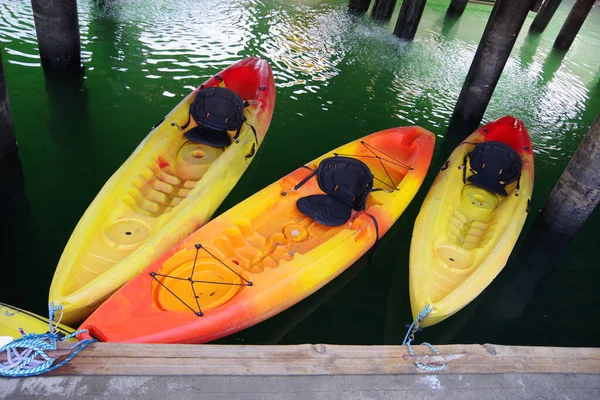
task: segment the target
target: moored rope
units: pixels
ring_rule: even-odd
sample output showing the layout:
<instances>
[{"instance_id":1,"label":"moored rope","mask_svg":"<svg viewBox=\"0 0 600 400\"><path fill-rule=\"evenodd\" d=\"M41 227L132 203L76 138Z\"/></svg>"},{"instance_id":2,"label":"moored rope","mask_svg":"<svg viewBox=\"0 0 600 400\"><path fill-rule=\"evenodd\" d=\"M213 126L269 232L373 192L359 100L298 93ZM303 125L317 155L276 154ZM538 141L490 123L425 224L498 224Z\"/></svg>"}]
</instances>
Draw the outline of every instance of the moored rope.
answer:
<instances>
[{"instance_id":1,"label":"moored rope","mask_svg":"<svg viewBox=\"0 0 600 400\"><path fill-rule=\"evenodd\" d=\"M406 345L411 356L415 356L411 343L415 338L415 333L420 330L420 326L424 319L433 311L433 307L428 304L427 303L414 321L413 321L408 330L403 341L402 346ZM427 365L422 363L418 361L415 361L415 365L420 369L431 371L439 371L445 368L446 364L445 363L438 365ZM440 352L432 345L426 341L421 344L430 348L437 356L441 356Z\"/></svg>"},{"instance_id":2,"label":"moored rope","mask_svg":"<svg viewBox=\"0 0 600 400\"><path fill-rule=\"evenodd\" d=\"M58 342L65 341L75 337L82 333L87 333L87 330L80 330L67 335L60 333L57 329L63 314L63 309L62 305L55 306L50 302L49 309L49 332L43 334L25 333L21 328L22 337L8 343L0 348L0 354L6 353L6 362L0 362L0 376L7 377L26 377L38 375L52 371L66 364L72 359L84 348L91 343L97 341L94 339L89 339L77 342L69 349L70 353L65 359L60 362L55 364L59 357L51 357L45 352L57 350L57 346ZM55 324L54 319L57 310L62 311L58 320Z\"/></svg>"}]
</instances>

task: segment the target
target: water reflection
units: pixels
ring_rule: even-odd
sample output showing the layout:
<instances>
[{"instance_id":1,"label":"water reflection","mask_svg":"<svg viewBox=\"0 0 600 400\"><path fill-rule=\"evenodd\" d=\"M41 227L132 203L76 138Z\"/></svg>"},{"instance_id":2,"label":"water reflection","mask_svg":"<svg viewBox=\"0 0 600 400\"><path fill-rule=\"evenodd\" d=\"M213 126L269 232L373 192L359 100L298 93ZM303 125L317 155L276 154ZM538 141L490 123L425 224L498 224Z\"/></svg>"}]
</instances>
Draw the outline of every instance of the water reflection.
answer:
<instances>
[{"instance_id":1,"label":"water reflection","mask_svg":"<svg viewBox=\"0 0 600 400\"><path fill-rule=\"evenodd\" d=\"M551 82L554 78L561 65L563 60L565 56L565 53L552 49L548 54L543 65L541 72L539 76L541 85L544 86Z\"/></svg>"},{"instance_id":2,"label":"water reflection","mask_svg":"<svg viewBox=\"0 0 600 400\"><path fill-rule=\"evenodd\" d=\"M81 76L46 76L45 84L49 108L48 116L40 122L35 133L40 147L44 148L43 163L52 167L43 174L46 201L36 198L36 215L47 222L35 229L44 238L40 247L44 254L46 268L37 275L41 281L50 281L57 263L72 229L93 198L88 191L88 186L94 179L100 159L96 156L98 145L93 135L88 100L88 91Z\"/></svg>"},{"instance_id":3,"label":"water reflection","mask_svg":"<svg viewBox=\"0 0 600 400\"><path fill-rule=\"evenodd\" d=\"M150 79L174 79L180 81L180 93L189 92L184 87L187 82L196 82L209 76L213 70L220 70L238 59L252 37L250 27L255 24L255 17L236 4L217 1L207 2L186 2L170 8L163 4L167 12L152 13L152 18L141 22L139 40L144 48L146 77ZM170 29L163 29L166 25Z\"/></svg>"},{"instance_id":4,"label":"water reflection","mask_svg":"<svg viewBox=\"0 0 600 400\"><path fill-rule=\"evenodd\" d=\"M0 41L6 49L8 56L4 62L25 67L42 67L37 50L37 43L33 16L30 2L17 2L13 1L0 3ZM20 47L12 46L13 42L19 43Z\"/></svg>"},{"instance_id":5,"label":"water reflection","mask_svg":"<svg viewBox=\"0 0 600 400\"><path fill-rule=\"evenodd\" d=\"M348 23L348 17L341 11L328 6L314 7L297 5L296 7L279 7L269 11L268 34L262 45L261 54L272 62L278 88L300 85L304 86L304 90L295 91L295 94L302 94L308 91L315 92L324 82L337 76L339 72L338 65L345 55L345 51L342 42L345 33L344 28Z\"/></svg>"},{"instance_id":6,"label":"water reflection","mask_svg":"<svg viewBox=\"0 0 600 400\"><path fill-rule=\"evenodd\" d=\"M484 295L477 310L453 340L457 342L465 341L470 342L477 336L483 336L488 341L494 343L509 343L514 336L510 332L517 328L517 324L523 312L528 305L538 284L560 260L569 241L568 237L550 231L541 218L537 218L531 229L511 256L503 271L492 283Z\"/></svg>"},{"instance_id":7,"label":"water reflection","mask_svg":"<svg viewBox=\"0 0 600 400\"><path fill-rule=\"evenodd\" d=\"M540 43L541 38L540 34L529 33L526 38L523 42L520 48L520 57L522 66L524 70L527 69L534 60L534 56L537 50Z\"/></svg>"},{"instance_id":8,"label":"water reflection","mask_svg":"<svg viewBox=\"0 0 600 400\"><path fill-rule=\"evenodd\" d=\"M46 281L42 279L30 279L38 274L41 251L39 240L32 222L30 204L27 197L24 175L18 150L7 156L0 158L0 251L4 261L2 271L2 301L25 306L31 309L37 309L36 304L37 296L23 296L23 293L47 293ZM9 284L10 281L17 284Z\"/></svg>"},{"instance_id":9,"label":"water reflection","mask_svg":"<svg viewBox=\"0 0 600 400\"><path fill-rule=\"evenodd\" d=\"M450 16L452 15L445 14L441 24L441 29L440 33L445 39L445 40L449 41L453 39L455 34L456 34L456 30L453 30L460 18L461 17Z\"/></svg>"}]
</instances>

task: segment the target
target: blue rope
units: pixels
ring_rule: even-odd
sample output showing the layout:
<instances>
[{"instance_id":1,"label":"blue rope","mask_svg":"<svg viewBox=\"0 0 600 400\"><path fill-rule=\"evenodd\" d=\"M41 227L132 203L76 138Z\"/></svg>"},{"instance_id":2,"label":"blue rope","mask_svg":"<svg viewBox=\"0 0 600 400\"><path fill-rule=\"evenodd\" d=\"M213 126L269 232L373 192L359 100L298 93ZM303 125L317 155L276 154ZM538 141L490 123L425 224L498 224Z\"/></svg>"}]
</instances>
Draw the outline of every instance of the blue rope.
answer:
<instances>
[{"instance_id":1,"label":"blue rope","mask_svg":"<svg viewBox=\"0 0 600 400\"><path fill-rule=\"evenodd\" d=\"M62 317L62 305L55 306L50 302L49 309L49 332L44 334L26 334L22 331L22 337L0 347L0 353L6 352L7 357L7 361L0 364L0 376L5 377L26 377L38 375L52 371L66 364L78 354L84 348L97 340L89 339L77 342L70 348L71 352L67 358L56 364L53 363L59 358L52 358L47 355L45 351L52 351L57 349L57 343L71 339L82 333L87 333L87 330L80 330L65 336L57 332L56 328L59 324ZM57 322L53 324L55 315L57 310L61 310L61 316Z\"/></svg>"},{"instance_id":2,"label":"blue rope","mask_svg":"<svg viewBox=\"0 0 600 400\"><path fill-rule=\"evenodd\" d=\"M414 336L417 331L420 330L420 326L424 319L433 311L433 307L428 304L426 304L424 308L410 326L406 334L402 344L407 346L410 355L415 356L411 343L414 339ZM420 369L431 371L439 371L444 369L446 365L445 363L440 365L426 365L416 360L415 365ZM440 356L441 354L434 346L427 342L423 342L422 344L430 348L436 355Z\"/></svg>"}]
</instances>

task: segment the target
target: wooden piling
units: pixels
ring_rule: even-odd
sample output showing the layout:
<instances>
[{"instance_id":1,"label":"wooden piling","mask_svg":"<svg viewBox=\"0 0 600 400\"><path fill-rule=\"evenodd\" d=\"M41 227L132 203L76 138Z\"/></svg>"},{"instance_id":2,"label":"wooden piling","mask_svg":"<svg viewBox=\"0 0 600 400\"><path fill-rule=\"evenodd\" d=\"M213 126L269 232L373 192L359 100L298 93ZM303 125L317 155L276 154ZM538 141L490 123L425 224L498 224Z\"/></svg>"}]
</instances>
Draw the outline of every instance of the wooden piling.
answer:
<instances>
[{"instance_id":1,"label":"wooden piling","mask_svg":"<svg viewBox=\"0 0 600 400\"><path fill-rule=\"evenodd\" d=\"M447 10L447 15L450 16L457 17L462 15L467 5L468 1L469 0L452 0Z\"/></svg>"},{"instance_id":2,"label":"wooden piling","mask_svg":"<svg viewBox=\"0 0 600 400\"><path fill-rule=\"evenodd\" d=\"M349 4L349 8L350 12L359 15L365 13L368 9L370 5L371 0L350 0Z\"/></svg>"},{"instance_id":3,"label":"wooden piling","mask_svg":"<svg viewBox=\"0 0 600 400\"><path fill-rule=\"evenodd\" d=\"M530 27L530 32L543 32L554 15L562 0L546 0L541 7L536 16Z\"/></svg>"},{"instance_id":4,"label":"wooden piling","mask_svg":"<svg viewBox=\"0 0 600 400\"><path fill-rule=\"evenodd\" d=\"M410 41L414 39L427 0L403 0L401 8L396 25L394 30L394 34L401 39Z\"/></svg>"},{"instance_id":5,"label":"wooden piling","mask_svg":"<svg viewBox=\"0 0 600 400\"><path fill-rule=\"evenodd\" d=\"M17 148L16 138L15 137L9 101L2 58L2 53L0 50L0 159L14 152Z\"/></svg>"},{"instance_id":6,"label":"wooden piling","mask_svg":"<svg viewBox=\"0 0 600 400\"><path fill-rule=\"evenodd\" d=\"M45 72L68 72L77 73L81 72L81 61L80 38L76 0L32 0L32 6L41 61Z\"/></svg>"},{"instance_id":7,"label":"wooden piling","mask_svg":"<svg viewBox=\"0 0 600 400\"><path fill-rule=\"evenodd\" d=\"M386 22L390 20L395 8L397 0L375 0L375 2L371 14L371 16L375 21Z\"/></svg>"},{"instance_id":8,"label":"wooden piling","mask_svg":"<svg viewBox=\"0 0 600 400\"><path fill-rule=\"evenodd\" d=\"M567 235L573 235L581 228L600 200L600 114L595 121L577 149L548 198L542 211L541 216L551 230Z\"/></svg>"},{"instance_id":9,"label":"wooden piling","mask_svg":"<svg viewBox=\"0 0 600 400\"><path fill-rule=\"evenodd\" d=\"M540 9L544 2L546 2L549 0L537 0L532 6L531 11L535 12L535 13L539 12Z\"/></svg>"},{"instance_id":10,"label":"wooden piling","mask_svg":"<svg viewBox=\"0 0 600 400\"><path fill-rule=\"evenodd\" d=\"M451 118L448 133L453 136L463 138L478 128L501 74L520 31L534 0L503 0L495 4L483 34Z\"/></svg>"},{"instance_id":11,"label":"wooden piling","mask_svg":"<svg viewBox=\"0 0 600 400\"><path fill-rule=\"evenodd\" d=\"M577 0L570 12L561 30L554 43L554 48L565 51L569 49L596 0Z\"/></svg>"}]
</instances>

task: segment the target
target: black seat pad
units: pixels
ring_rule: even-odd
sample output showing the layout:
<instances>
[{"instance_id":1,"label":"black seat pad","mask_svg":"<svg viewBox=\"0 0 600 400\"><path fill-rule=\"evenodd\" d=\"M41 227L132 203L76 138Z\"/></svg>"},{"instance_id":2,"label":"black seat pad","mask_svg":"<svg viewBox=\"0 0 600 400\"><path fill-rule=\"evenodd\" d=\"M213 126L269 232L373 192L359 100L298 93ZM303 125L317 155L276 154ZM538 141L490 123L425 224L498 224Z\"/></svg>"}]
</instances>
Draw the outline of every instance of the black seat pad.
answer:
<instances>
[{"instance_id":1,"label":"black seat pad","mask_svg":"<svg viewBox=\"0 0 600 400\"><path fill-rule=\"evenodd\" d=\"M297 207L302 213L327 226L340 226L350 219L352 209L357 211L364 210L366 206L366 200L373 186L373 176L368 166L361 161L353 158L337 156L323 159L315 172L319 187L326 193L322 195L313 195L301 198L297 202Z\"/></svg>"},{"instance_id":2,"label":"black seat pad","mask_svg":"<svg viewBox=\"0 0 600 400\"><path fill-rule=\"evenodd\" d=\"M184 136L191 141L216 147L228 147L231 143L231 138L226 131L220 131L206 128L201 126L197 126L184 133Z\"/></svg>"},{"instance_id":3,"label":"black seat pad","mask_svg":"<svg viewBox=\"0 0 600 400\"><path fill-rule=\"evenodd\" d=\"M343 224L349 220L351 215L351 208L339 202L327 195L312 195L299 199L297 202L297 207L303 214L312 218L323 225L330 226L338 226Z\"/></svg>"},{"instance_id":4,"label":"black seat pad","mask_svg":"<svg viewBox=\"0 0 600 400\"><path fill-rule=\"evenodd\" d=\"M184 134L186 138L196 142L221 147L231 145L231 139L226 131L239 131L244 121L244 101L234 92L226 88L218 87L209 87L207 88L201 88L196 95L190 109L190 114L199 126L188 131Z\"/></svg>"},{"instance_id":5,"label":"black seat pad","mask_svg":"<svg viewBox=\"0 0 600 400\"><path fill-rule=\"evenodd\" d=\"M505 143L496 141L478 143L470 153L470 169L475 173L468 178L468 181L479 187L501 195L506 196L505 186L519 179L522 167L522 159L514 149Z\"/></svg>"}]
</instances>

